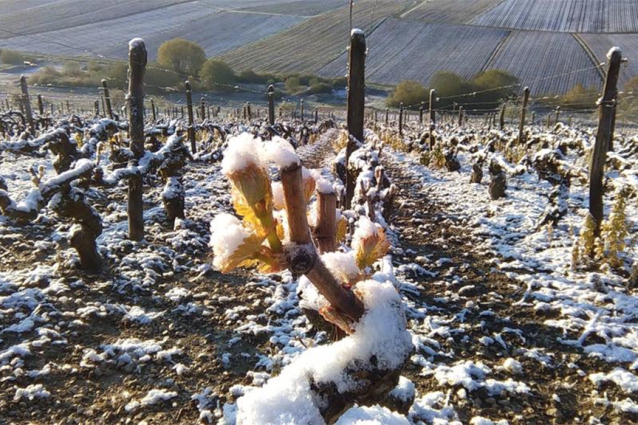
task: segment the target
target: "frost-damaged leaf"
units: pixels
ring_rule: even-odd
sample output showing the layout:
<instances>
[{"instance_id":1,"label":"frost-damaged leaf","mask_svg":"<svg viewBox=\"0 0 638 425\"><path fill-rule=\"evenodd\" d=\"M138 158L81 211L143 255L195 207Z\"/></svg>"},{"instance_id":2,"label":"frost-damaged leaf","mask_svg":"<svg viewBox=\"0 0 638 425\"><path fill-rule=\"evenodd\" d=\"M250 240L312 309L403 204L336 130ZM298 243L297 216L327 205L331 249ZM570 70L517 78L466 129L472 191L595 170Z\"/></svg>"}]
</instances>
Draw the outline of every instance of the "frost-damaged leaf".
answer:
<instances>
[{"instance_id":1,"label":"frost-damaged leaf","mask_svg":"<svg viewBox=\"0 0 638 425\"><path fill-rule=\"evenodd\" d=\"M264 212L268 212L272 211L272 202L273 196L269 178L267 172L261 167L255 164L250 164L242 169L229 174L228 177L231 181L233 188L233 203L239 203L241 208L246 207L252 210L253 214L258 216ZM238 214L242 215L249 213L244 209L243 214L238 210Z\"/></svg>"},{"instance_id":2,"label":"frost-damaged leaf","mask_svg":"<svg viewBox=\"0 0 638 425\"><path fill-rule=\"evenodd\" d=\"M347 220L346 218L342 216L337 225L337 227L336 238L337 242L341 242L345 239L347 232Z\"/></svg>"},{"instance_id":3,"label":"frost-damaged leaf","mask_svg":"<svg viewBox=\"0 0 638 425\"><path fill-rule=\"evenodd\" d=\"M253 231L258 234L265 234L265 231L262 226L253 209L248 206L244 198L238 190L233 187L231 191L232 199L233 206L237 214L242 218L244 223Z\"/></svg>"},{"instance_id":4,"label":"frost-damaged leaf","mask_svg":"<svg viewBox=\"0 0 638 425\"><path fill-rule=\"evenodd\" d=\"M385 236L384 230L375 226L375 230L360 238L356 238L353 243L355 250L355 260L358 267L362 270L374 264L377 260L381 258L388 252L390 245Z\"/></svg>"},{"instance_id":5,"label":"frost-damaged leaf","mask_svg":"<svg viewBox=\"0 0 638 425\"><path fill-rule=\"evenodd\" d=\"M309 170L303 167L303 186L306 203L309 203L311 199L314 194L316 187L316 181L315 174L318 173L314 170Z\"/></svg>"},{"instance_id":6,"label":"frost-damaged leaf","mask_svg":"<svg viewBox=\"0 0 638 425\"><path fill-rule=\"evenodd\" d=\"M243 240L243 243L237 247L237 248L222 265L221 270L224 274L238 267L254 266L261 263L262 253L262 244L266 236L251 235L251 236Z\"/></svg>"}]
</instances>

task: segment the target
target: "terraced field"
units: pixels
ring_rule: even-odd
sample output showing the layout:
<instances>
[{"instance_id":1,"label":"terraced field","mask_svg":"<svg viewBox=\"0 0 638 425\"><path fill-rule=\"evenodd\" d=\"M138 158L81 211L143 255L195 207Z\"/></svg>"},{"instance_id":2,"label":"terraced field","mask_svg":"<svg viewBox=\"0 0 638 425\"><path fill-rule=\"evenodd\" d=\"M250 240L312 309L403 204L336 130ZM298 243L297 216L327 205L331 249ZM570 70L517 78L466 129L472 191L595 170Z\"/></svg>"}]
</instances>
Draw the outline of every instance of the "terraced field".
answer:
<instances>
[{"instance_id":1,"label":"terraced field","mask_svg":"<svg viewBox=\"0 0 638 425\"><path fill-rule=\"evenodd\" d=\"M443 23L460 24L467 23L477 16L500 4L503 0L429 0L423 2L403 15L402 18L413 20L419 20L431 22Z\"/></svg>"},{"instance_id":2,"label":"terraced field","mask_svg":"<svg viewBox=\"0 0 638 425\"><path fill-rule=\"evenodd\" d=\"M433 73L443 70L452 71L466 78L470 78L482 69L502 41L508 36L508 31L464 26L421 23L388 19L370 35L368 40L369 52L367 60L367 77L369 81L381 84L393 85L404 79L417 80L427 85ZM343 53L339 58L320 70L320 75L335 77L346 74L347 54Z\"/></svg>"},{"instance_id":3,"label":"terraced field","mask_svg":"<svg viewBox=\"0 0 638 425\"><path fill-rule=\"evenodd\" d=\"M94 25L93 29L97 29L94 24L112 20L132 18L139 21L156 16L150 12L155 11L167 18L179 18L175 13L184 9L175 9L174 5L187 4L189 8L196 10L201 9L202 5L197 2L182 0L156 0L152 1L140 0L111 0L104 2L97 0L64 0L52 1L36 0L24 2L11 0L13 1L0 1L0 38L8 38L12 36L8 31L23 34L38 34L86 25Z\"/></svg>"},{"instance_id":4,"label":"terraced field","mask_svg":"<svg viewBox=\"0 0 638 425\"><path fill-rule=\"evenodd\" d=\"M234 12L222 12L200 18L189 22L184 27L178 26L144 37L149 52L154 59L158 47L165 41L174 38L181 37L196 42L202 46L209 57L215 56L241 46L261 39L284 30L301 22L306 18L295 16L249 13ZM126 50L122 51L121 46L117 46L107 51L110 56L121 56L126 54Z\"/></svg>"},{"instance_id":5,"label":"terraced field","mask_svg":"<svg viewBox=\"0 0 638 425\"><path fill-rule=\"evenodd\" d=\"M595 56L599 62L604 62L610 46L622 46L623 56L631 59L622 66L620 76L621 83L625 83L632 78L638 75L638 34L582 34L581 37Z\"/></svg>"},{"instance_id":6,"label":"terraced field","mask_svg":"<svg viewBox=\"0 0 638 425\"><path fill-rule=\"evenodd\" d=\"M472 24L494 27L548 31L573 32L611 32L615 33L638 32L638 0L506 0L497 6L472 20Z\"/></svg>"},{"instance_id":7,"label":"terraced field","mask_svg":"<svg viewBox=\"0 0 638 425\"><path fill-rule=\"evenodd\" d=\"M269 3L269 4L247 7L240 10L242 10L255 12L291 15L306 16L314 16L343 6L345 2L344 0L297 0L290 2Z\"/></svg>"},{"instance_id":8,"label":"terraced field","mask_svg":"<svg viewBox=\"0 0 638 425\"><path fill-rule=\"evenodd\" d=\"M158 47L163 42L172 38L181 37L200 43L210 57L268 36L301 22L304 17L233 12L219 12L203 3L183 3L103 22L98 25L88 24L26 36L0 39L0 46L22 51L35 52L45 52L50 54L74 56L99 54L116 58L125 58L127 54L127 44L133 34L145 39L150 56L154 59ZM78 52L75 46L80 46L86 50Z\"/></svg>"},{"instance_id":9,"label":"terraced field","mask_svg":"<svg viewBox=\"0 0 638 425\"><path fill-rule=\"evenodd\" d=\"M367 76L372 83L392 85L408 78L427 84L434 72L448 70L468 78L485 69L499 68L511 72L533 88L534 94L562 94L578 83L588 86L599 86L601 73L594 69L580 70L605 61L605 53L615 45L620 46L630 60L620 75L623 83L638 74L638 0L361 0L355 2L353 24L367 33L369 49ZM127 42L134 37L144 37L151 59L155 58L158 46L168 39L182 37L199 43L210 57L219 57L238 71L245 69L278 73L307 73L333 77L345 75L347 60L346 50L350 28L349 8L347 0L153 0L0 0L0 47L29 52L69 56L125 58ZM564 78L547 78L562 73Z\"/></svg>"},{"instance_id":10,"label":"terraced field","mask_svg":"<svg viewBox=\"0 0 638 425\"><path fill-rule=\"evenodd\" d=\"M540 32L512 32L487 67L489 69L501 69L515 75L526 85L530 87L532 95L545 94L564 94L577 84L581 84L586 87L600 87L602 79L594 64L586 52L571 34Z\"/></svg>"},{"instance_id":11,"label":"terraced field","mask_svg":"<svg viewBox=\"0 0 638 425\"><path fill-rule=\"evenodd\" d=\"M220 57L237 70L250 69L258 71L292 73L290 72L309 73L316 73L328 63L345 51L349 38L349 17L347 6L310 19L301 24L281 33L253 44L241 47ZM353 18L356 27L360 28L369 33L385 17L402 12L407 4L405 1L363 0L357 3Z\"/></svg>"}]
</instances>

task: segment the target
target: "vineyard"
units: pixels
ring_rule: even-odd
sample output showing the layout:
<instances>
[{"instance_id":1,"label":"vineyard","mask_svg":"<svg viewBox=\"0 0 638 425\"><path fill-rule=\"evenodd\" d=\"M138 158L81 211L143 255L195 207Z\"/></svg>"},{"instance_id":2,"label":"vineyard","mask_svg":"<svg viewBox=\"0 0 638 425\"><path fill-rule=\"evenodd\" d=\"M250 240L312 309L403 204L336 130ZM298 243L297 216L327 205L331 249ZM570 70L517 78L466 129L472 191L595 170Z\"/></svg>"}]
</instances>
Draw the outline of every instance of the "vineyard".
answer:
<instances>
[{"instance_id":1,"label":"vineyard","mask_svg":"<svg viewBox=\"0 0 638 425\"><path fill-rule=\"evenodd\" d=\"M602 87L602 74L594 68L602 62L610 45L624 45L627 53L636 53L638 0L360 0L353 9L352 21L369 36L369 83L384 87L395 85L402 80L415 80L427 85L438 71L451 71L468 80L484 70L503 69L515 75L537 95L563 95L577 85L597 90ZM329 77L343 77L347 56L344 34L351 29L348 2L343 0L208 0L114 1L105 6L100 3L75 0L54 1L50 0L18 2L11 0L0 0L0 47L36 55L35 65L71 58L112 62L125 59L126 55L119 47L132 37L141 36L147 43L150 59L155 61L157 47L169 40L180 37L200 44L208 56L225 62L238 72L247 70L270 74L305 74ZM546 76L573 69L585 69L570 80L556 82L541 80ZM621 82L625 83L638 75L635 63L624 66Z\"/></svg>"},{"instance_id":2,"label":"vineyard","mask_svg":"<svg viewBox=\"0 0 638 425\"><path fill-rule=\"evenodd\" d=\"M370 44L369 59L367 67L369 80L379 84L395 85L404 79L415 80L427 84L430 77L438 71L451 71L465 78L469 78L476 75L476 63L486 64L507 34L506 31L459 26L432 24L394 20L386 20L370 35ZM336 60L319 71L319 75L335 77L341 75L347 64L347 54L344 53ZM395 48L400 44L402 49ZM449 52L444 55L438 52Z\"/></svg>"},{"instance_id":3,"label":"vineyard","mask_svg":"<svg viewBox=\"0 0 638 425\"><path fill-rule=\"evenodd\" d=\"M144 80L149 63L146 42L139 38L129 41L127 94L121 109L110 96L106 80L93 110L44 108L39 87L29 87L26 75L19 79L21 94L0 106L0 423L50 423L383 424L630 423L638 422L638 300L638 255L635 250L638 221L638 130L616 123L617 106L635 94L618 90L625 53L614 47L597 66L568 57L570 34L541 36L534 42L565 62L538 81L550 81L558 91L585 68L605 82L599 101L590 105L599 122L593 127L553 110L531 109L543 87L523 88L521 99L486 110L473 110L471 102L441 108L435 92L423 100L418 114L402 104L398 112L366 108L367 75L385 75L363 30L354 29L349 37L347 110L285 110L269 86L266 105L245 104L241 111L193 101L193 85L185 81L185 108L158 108L145 94ZM483 54L495 58L529 38L496 30L489 40L460 32L453 50L475 43L448 62L462 68L461 55ZM371 13L395 3L372 3L358 15L374 35L408 31L417 45L455 26L387 20L374 30ZM325 28L341 29L349 23L319 15ZM343 31L316 38L313 49L324 48ZM406 55L390 58L408 66L410 46ZM291 44L296 31L295 27L282 33ZM515 109L515 119L505 118L506 109Z\"/></svg>"},{"instance_id":4,"label":"vineyard","mask_svg":"<svg viewBox=\"0 0 638 425\"><path fill-rule=\"evenodd\" d=\"M487 11L474 19L470 22L477 25L532 30L566 32L603 33L634 33L638 31L636 2L631 0L608 1L604 0L539 0L531 2L524 0L506 0Z\"/></svg>"}]
</instances>

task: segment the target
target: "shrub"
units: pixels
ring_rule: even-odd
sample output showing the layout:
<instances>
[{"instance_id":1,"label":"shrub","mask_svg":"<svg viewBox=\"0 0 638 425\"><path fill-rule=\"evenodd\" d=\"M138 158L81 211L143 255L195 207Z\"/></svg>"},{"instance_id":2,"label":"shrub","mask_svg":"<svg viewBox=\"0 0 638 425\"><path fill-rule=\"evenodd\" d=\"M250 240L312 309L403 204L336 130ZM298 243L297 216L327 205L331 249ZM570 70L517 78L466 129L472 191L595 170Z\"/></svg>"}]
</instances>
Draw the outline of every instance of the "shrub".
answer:
<instances>
[{"instance_id":1,"label":"shrub","mask_svg":"<svg viewBox=\"0 0 638 425\"><path fill-rule=\"evenodd\" d=\"M277 78L271 74L259 74L252 70L245 70L240 72L237 76L237 81L248 84L271 84L270 81L273 81Z\"/></svg>"},{"instance_id":2,"label":"shrub","mask_svg":"<svg viewBox=\"0 0 638 425\"><path fill-rule=\"evenodd\" d=\"M222 61L214 59L208 59L202 67L200 75L201 79L205 82L208 87L212 89L219 89L224 87L218 85L230 85L235 83L236 79L235 73L231 67Z\"/></svg>"},{"instance_id":3,"label":"shrub","mask_svg":"<svg viewBox=\"0 0 638 425\"><path fill-rule=\"evenodd\" d=\"M288 93L293 94L297 93L301 90L301 86L300 79L297 77L292 76L288 78L287 78L285 82L285 88Z\"/></svg>"},{"instance_id":4,"label":"shrub","mask_svg":"<svg viewBox=\"0 0 638 425\"><path fill-rule=\"evenodd\" d=\"M0 60L3 64L20 65L27 59L25 56L18 52L10 50L4 49L0 55Z\"/></svg>"},{"instance_id":5,"label":"shrub","mask_svg":"<svg viewBox=\"0 0 638 425\"><path fill-rule=\"evenodd\" d=\"M147 67L145 77L145 83L152 89L159 87L161 88L168 87L177 87L182 81L182 77L168 69L157 63L152 63Z\"/></svg>"},{"instance_id":6,"label":"shrub","mask_svg":"<svg viewBox=\"0 0 638 425\"><path fill-rule=\"evenodd\" d=\"M494 69L486 71L480 73L472 79L470 83L473 87L473 90L479 92L489 90L488 92L480 93L476 97L487 101L501 100L516 95L519 81L518 78L504 71Z\"/></svg>"},{"instance_id":7,"label":"shrub","mask_svg":"<svg viewBox=\"0 0 638 425\"><path fill-rule=\"evenodd\" d=\"M419 104L427 99L430 93L417 81L403 80L405 81L400 82L386 102L389 107L398 107L402 103L407 106Z\"/></svg>"},{"instance_id":8,"label":"shrub","mask_svg":"<svg viewBox=\"0 0 638 425\"><path fill-rule=\"evenodd\" d=\"M311 85L307 91L308 94L328 94L332 93L333 89L331 85L327 83L323 82L315 82L317 83Z\"/></svg>"},{"instance_id":9,"label":"shrub","mask_svg":"<svg viewBox=\"0 0 638 425\"><path fill-rule=\"evenodd\" d=\"M430 89L436 89L437 93L437 96L447 97L448 96L455 96L473 91L471 84L470 84L458 75L452 72L446 71L442 71L434 74L431 79L430 84Z\"/></svg>"},{"instance_id":10,"label":"shrub","mask_svg":"<svg viewBox=\"0 0 638 425\"><path fill-rule=\"evenodd\" d=\"M29 83L32 84L46 85L51 84L53 85L60 84L60 80L62 79L62 73L58 71L58 70L51 66L46 66L30 76L29 79Z\"/></svg>"},{"instance_id":11,"label":"shrub","mask_svg":"<svg viewBox=\"0 0 638 425\"><path fill-rule=\"evenodd\" d=\"M158 63L181 74L192 75L198 75L206 59L206 55L204 50L197 44L180 38L165 41L158 49Z\"/></svg>"}]
</instances>

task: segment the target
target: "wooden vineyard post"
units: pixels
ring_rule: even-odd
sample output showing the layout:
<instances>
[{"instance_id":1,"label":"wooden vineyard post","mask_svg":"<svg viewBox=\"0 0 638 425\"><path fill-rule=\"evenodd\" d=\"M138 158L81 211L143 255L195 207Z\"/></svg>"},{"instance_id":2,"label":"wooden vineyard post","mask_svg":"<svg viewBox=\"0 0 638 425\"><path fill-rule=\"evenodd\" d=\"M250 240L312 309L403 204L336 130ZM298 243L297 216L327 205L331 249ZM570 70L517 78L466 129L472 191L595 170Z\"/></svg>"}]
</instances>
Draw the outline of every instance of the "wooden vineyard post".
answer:
<instances>
[{"instance_id":1,"label":"wooden vineyard post","mask_svg":"<svg viewBox=\"0 0 638 425\"><path fill-rule=\"evenodd\" d=\"M101 96L102 113L105 114L106 114L106 108L104 95Z\"/></svg>"},{"instance_id":2,"label":"wooden vineyard post","mask_svg":"<svg viewBox=\"0 0 638 425\"><path fill-rule=\"evenodd\" d=\"M314 124L317 125L319 120L319 116L318 109L315 109L314 114Z\"/></svg>"},{"instance_id":3,"label":"wooden vineyard post","mask_svg":"<svg viewBox=\"0 0 638 425\"><path fill-rule=\"evenodd\" d=\"M462 126L463 122L463 106L459 106L458 115L458 125L459 127Z\"/></svg>"},{"instance_id":4,"label":"wooden vineyard post","mask_svg":"<svg viewBox=\"0 0 638 425\"><path fill-rule=\"evenodd\" d=\"M102 79L101 84L102 84L103 92L103 97L105 104L105 112L109 119L113 119L113 115L112 108L107 81L104 79Z\"/></svg>"},{"instance_id":5,"label":"wooden vineyard post","mask_svg":"<svg viewBox=\"0 0 638 425\"><path fill-rule=\"evenodd\" d=\"M403 127L404 111L404 107L403 103L400 103L399 118L398 123L399 131L399 135L402 136L403 134Z\"/></svg>"},{"instance_id":6,"label":"wooden vineyard post","mask_svg":"<svg viewBox=\"0 0 638 425\"><path fill-rule=\"evenodd\" d=\"M129 89L127 98L128 102L130 149L134 156L135 166L144 155L144 77L147 60L147 53L143 39L136 38L129 42L129 69L128 73ZM144 236L142 175L138 173L129 178L128 207L129 239L140 242Z\"/></svg>"},{"instance_id":7,"label":"wooden vineyard post","mask_svg":"<svg viewBox=\"0 0 638 425\"><path fill-rule=\"evenodd\" d=\"M620 67L622 60L622 54L621 50L617 48L612 48L608 54L609 64L602 97L599 102L598 110L598 120L599 120L594 149L590 166L590 190L589 211L595 223L595 236L600 236L600 228L603 218L604 167L606 160L606 156L611 144L613 134L616 110L616 102L618 94L617 83L618 83Z\"/></svg>"},{"instance_id":8,"label":"wooden vineyard post","mask_svg":"<svg viewBox=\"0 0 638 425\"><path fill-rule=\"evenodd\" d=\"M274 96L275 90L273 85L269 85L267 93L268 97L268 120L270 125L274 125L275 123L275 115L274 100Z\"/></svg>"},{"instance_id":9,"label":"wooden vineyard post","mask_svg":"<svg viewBox=\"0 0 638 425\"><path fill-rule=\"evenodd\" d=\"M507 105L503 104L500 111L499 120L499 128L502 132L504 130L505 126L505 120L506 106Z\"/></svg>"},{"instance_id":10,"label":"wooden vineyard post","mask_svg":"<svg viewBox=\"0 0 638 425\"><path fill-rule=\"evenodd\" d=\"M560 115L560 109L561 109L559 105L556 109L556 113L555 124L557 124L559 123Z\"/></svg>"},{"instance_id":11,"label":"wooden vineyard post","mask_svg":"<svg viewBox=\"0 0 638 425\"><path fill-rule=\"evenodd\" d=\"M351 201L354 195L356 177L349 166L349 160L351 155L357 148L357 143L363 141L365 98L365 65L366 43L365 34L360 29L353 29L351 33L349 55L348 91L347 96L347 126L349 135L349 139L346 148L346 156L345 160L346 174L346 193L345 208L350 209L351 205Z\"/></svg>"},{"instance_id":12,"label":"wooden vineyard post","mask_svg":"<svg viewBox=\"0 0 638 425\"><path fill-rule=\"evenodd\" d=\"M95 100L94 103L94 111L95 117L99 117L100 113L100 105L98 100Z\"/></svg>"},{"instance_id":13,"label":"wooden vineyard post","mask_svg":"<svg viewBox=\"0 0 638 425\"><path fill-rule=\"evenodd\" d=\"M304 119L304 101L302 98L300 101L300 114L301 120L303 123Z\"/></svg>"},{"instance_id":14,"label":"wooden vineyard post","mask_svg":"<svg viewBox=\"0 0 638 425\"><path fill-rule=\"evenodd\" d=\"M435 88L430 90L429 101L429 111L430 129L430 133L436 126L436 109L435 111L436 103L436 92Z\"/></svg>"},{"instance_id":15,"label":"wooden vineyard post","mask_svg":"<svg viewBox=\"0 0 638 425\"><path fill-rule=\"evenodd\" d=\"M421 102L421 105L419 109L419 121L422 126L423 123L423 116L425 108L425 102Z\"/></svg>"},{"instance_id":16,"label":"wooden vineyard post","mask_svg":"<svg viewBox=\"0 0 638 425\"><path fill-rule=\"evenodd\" d=\"M71 114L72 111L71 110L70 103L67 99L66 103L67 113L70 114Z\"/></svg>"},{"instance_id":17,"label":"wooden vineyard post","mask_svg":"<svg viewBox=\"0 0 638 425\"><path fill-rule=\"evenodd\" d=\"M39 94L37 95L37 99L39 115L42 116L44 115L44 109L43 100L41 94Z\"/></svg>"},{"instance_id":18,"label":"wooden vineyard post","mask_svg":"<svg viewBox=\"0 0 638 425\"><path fill-rule=\"evenodd\" d=\"M252 120L252 110L250 102L247 102L245 106L245 115L246 113L245 119L246 117L249 121Z\"/></svg>"},{"instance_id":19,"label":"wooden vineyard post","mask_svg":"<svg viewBox=\"0 0 638 425\"><path fill-rule=\"evenodd\" d=\"M156 111L155 104L153 99L151 99L151 109L153 121L153 123L157 122Z\"/></svg>"},{"instance_id":20,"label":"wooden vineyard post","mask_svg":"<svg viewBox=\"0 0 638 425\"><path fill-rule=\"evenodd\" d=\"M551 126L551 114L550 112L547 116L547 119L546 126L548 130Z\"/></svg>"},{"instance_id":21,"label":"wooden vineyard post","mask_svg":"<svg viewBox=\"0 0 638 425\"><path fill-rule=\"evenodd\" d=\"M333 252L337 250L337 243L336 239L337 229L336 213L337 201L337 197L334 191L329 193L325 193L321 191L317 191L317 225L315 231L315 235L320 253Z\"/></svg>"},{"instance_id":22,"label":"wooden vineyard post","mask_svg":"<svg viewBox=\"0 0 638 425\"><path fill-rule=\"evenodd\" d=\"M571 114L568 118L568 126L571 127L572 125L572 118Z\"/></svg>"},{"instance_id":23,"label":"wooden vineyard post","mask_svg":"<svg viewBox=\"0 0 638 425\"><path fill-rule=\"evenodd\" d=\"M191 146L191 153L195 154L196 152L195 131L194 126L194 116L193 111L192 96L191 85L189 81L185 82L187 104L188 122L188 138L190 142Z\"/></svg>"},{"instance_id":24,"label":"wooden vineyard post","mask_svg":"<svg viewBox=\"0 0 638 425\"><path fill-rule=\"evenodd\" d=\"M205 121L206 119L206 106L204 98L202 97L200 100L200 117L202 121Z\"/></svg>"},{"instance_id":25,"label":"wooden vineyard post","mask_svg":"<svg viewBox=\"0 0 638 425\"><path fill-rule=\"evenodd\" d=\"M535 124L535 111L532 111L531 116L531 125L534 126Z\"/></svg>"},{"instance_id":26,"label":"wooden vineyard post","mask_svg":"<svg viewBox=\"0 0 638 425\"><path fill-rule=\"evenodd\" d=\"M29 95L28 94L28 88L27 83L26 76L22 75L20 78L20 82L22 97L22 103L27 120L28 126L30 131L33 136L35 132L35 129L32 112Z\"/></svg>"},{"instance_id":27,"label":"wooden vineyard post","mask_svg":"<svg viewBox=\"0 0 638 425\"><path fill-rule=\"evenodd\" d=\"M524 137L524 130L525 126L526 112L529 100L530 92L529 87L525 87L523 95L523 102L521 110L521 116L519 125L518 142L520 144L525 142Z\"/></svg>"},{"instance_id":28,"label":"wooden vineyard post","mask_svg":"<svg viewBox=\"0 0 638 425\"><path fill-rule=\"evenodd\" d=\"M385 113L385 125L388 125L389 123L389 110L390 109L386 108Z\"/></svg>"}]
</instances>

